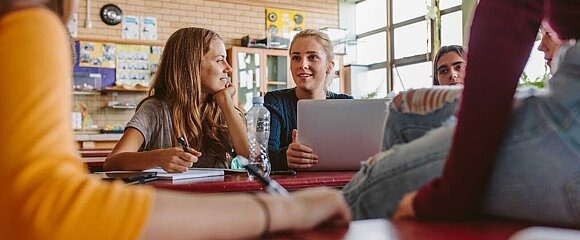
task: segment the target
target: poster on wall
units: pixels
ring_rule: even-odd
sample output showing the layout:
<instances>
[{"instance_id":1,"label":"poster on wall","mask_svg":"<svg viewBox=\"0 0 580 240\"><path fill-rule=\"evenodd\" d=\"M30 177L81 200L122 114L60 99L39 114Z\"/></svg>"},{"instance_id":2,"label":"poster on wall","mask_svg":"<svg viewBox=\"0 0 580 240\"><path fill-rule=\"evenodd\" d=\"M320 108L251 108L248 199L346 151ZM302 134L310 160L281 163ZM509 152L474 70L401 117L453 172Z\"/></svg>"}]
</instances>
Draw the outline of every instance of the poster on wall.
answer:
<instances>
[{"instance_id":1,"label":"poster on wall","mask_svg":"<svg viewBox=\"0 0 580 240\"><path fill-rule=\"evenodd\" d=\"M126 86L133 87L137 86L148 87L151 85L151 80L153 75L157 69L158 64L162 50L162 47L157 46L139 45L132 45L118 44L117 48L117 60L116 79L115 84L118 86Z\"/></svg>"},{"instance_id":2,"label":"poster on wall","mask_svg":"<svg viewBox=\"0 0 580 240\"><path fill-rule=\"evenodd\" d=\"M140 39L145 40L157 40L157 19L153 17L141 17L140 28L141 28L140 33Z\"/></svg>"},{"instance_id":3,"label":"poster on wall","mask_svg":"<svg viewBox=\"0 0 580 240\"><path fill-rule=\"evenodd\" d=\"M134 87L138 85L144 86L146 87L150 85L149 55L150 51L150 46L138 45L131 45L119 44L118 47L117 61L118 65L116 73L116 79L115 84L118 86L125 86Z\"/></svg>"},{"instance_id":4,"label":"poster on wall","mask_svg":"<svg viewBox=\"0 0 580 240\"><path fill-rule=\"evenodd\" d=\"M67 28L71 37L78 37L78 29L77 25L78 21L78 14L76 13L74 13L71 18L67 23Z\"/></svg>"},{"instance_id":5,"label":"poster on wall","mask_svg":"<svg viewBox=\"0 0 580 240\"><path fill-rule=\"evenodd\" d=\"M160 59L163 49L163 47L159 46L151 46L151 52L149 56L150 72L150 76L152 80L154 76L157 71Z\"/></svg>"},{"instance_id":6,"label":"poster on wall","mask_svg":"<svg viewBox=\"0 0 580 240\"><path fill-rule=\"evenodd\" d=\"M122 22L122 38L125 39L139 39L139 32L140 30L138 17L134 16L124 16Z\"/></svg>"},{"instance_id":7,"label":"poster on wall","mask_svg":"<svg viewBox=\"0 0 580 240\"><path fill-rule=\"evenodd\" d=\"M90 42L81 41L79 48L79 66L82 67L114 68L116 67L115 60L116 62L116 44L112 43L108 43Z\"/></svg>"},{"instance_id":8,"label":"poster on wall","mask_svg":"<svg viewBox=\"0 0 580 240\"><path fill-rule=\"evenodd\" d=\"M305 28L305 17L304 12L270 8L266 8L266 36L271 36L282 37L286 39L292 39L295 34Z\"/></svg>"}]
</instances>

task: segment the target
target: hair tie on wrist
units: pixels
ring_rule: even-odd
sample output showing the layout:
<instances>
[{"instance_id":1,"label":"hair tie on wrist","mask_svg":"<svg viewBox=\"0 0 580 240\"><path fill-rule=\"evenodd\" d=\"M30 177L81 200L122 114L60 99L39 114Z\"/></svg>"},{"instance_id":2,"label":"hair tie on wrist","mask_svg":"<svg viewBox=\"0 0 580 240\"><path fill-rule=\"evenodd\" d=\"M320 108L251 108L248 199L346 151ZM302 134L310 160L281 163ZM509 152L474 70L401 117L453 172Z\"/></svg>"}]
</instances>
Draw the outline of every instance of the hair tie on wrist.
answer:
<instances>
[{"instance_id":1,"label":"hair tie on wrist","mask_svg":"<svg viewBox=\"0 0 580 240\"><path fill-rule=\"evenodd\" d=\"M251 195L260 206L263 210L265 217L265 227L261 235L260 234L260 239L268 239L268 235L270 226L270 213L267 205L264 200L254 193L251 194Z\"/></svg>"}]
</instances>

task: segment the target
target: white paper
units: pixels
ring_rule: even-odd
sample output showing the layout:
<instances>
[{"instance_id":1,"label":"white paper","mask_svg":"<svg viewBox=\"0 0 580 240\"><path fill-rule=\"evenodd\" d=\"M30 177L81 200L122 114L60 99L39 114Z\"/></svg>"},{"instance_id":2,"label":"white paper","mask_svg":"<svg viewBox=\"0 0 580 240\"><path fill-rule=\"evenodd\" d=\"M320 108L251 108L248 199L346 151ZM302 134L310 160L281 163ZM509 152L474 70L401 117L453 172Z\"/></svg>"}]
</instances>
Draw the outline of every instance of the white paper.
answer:
<instances>
[{"instance_id":1,"label":"white paper","mask_svg":"<svg viewBox=\"0 0 580 240\"><path fill-rule=\"evenodd\" d=\"M122 26L122 38L125 39L139 39L139 29L140 31L138 17L134 16L125 16L123 17Z\"/></svg>"},{"instance_id":2,"label":"white paper","mask_svg":"<svg viewBox=\"0 0 580 240\"><path fill-rule=\"evenodd\" d=\"M152 17L141 17L141 21L140 38L143 40L157 40L157 22L156 18Z\"/></svg>"},{"instance_id":3,"label":"white paper","mask_svg":"<svg viewBox=\"0 0 580 240\"><path fill-rule=\"evenodd\" d=\"M78 35L78 29L77 25L78 19L78 14L76 13L74 13L71 18L67 24L67 26L70 36L75 37L79 36Z\"/></svg>"},{"instance_id":4,"label":"white paper","mask_svg":"<svg viewBox=\"0 0 580 240\"><path fill-rule=\"evenodd\" d=\"M224 175L224 170L217 168L189 168L186 172L178 173L168 173L164 170L160 168L149 169L143 172L156 172L159 179L165 179L174 180L194 178L198 178L216 176L220 176Z\"/></svg>"}]
</instances>

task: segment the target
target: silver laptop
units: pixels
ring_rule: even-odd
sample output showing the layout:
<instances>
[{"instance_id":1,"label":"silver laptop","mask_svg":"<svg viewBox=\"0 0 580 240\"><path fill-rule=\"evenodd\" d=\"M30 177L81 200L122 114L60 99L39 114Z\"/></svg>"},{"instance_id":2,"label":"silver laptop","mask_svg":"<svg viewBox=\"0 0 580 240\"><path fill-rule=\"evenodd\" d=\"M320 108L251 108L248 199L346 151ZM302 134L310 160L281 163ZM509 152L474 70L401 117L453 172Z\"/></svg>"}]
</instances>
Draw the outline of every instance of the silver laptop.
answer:
<instances>
[{"instance_id":1,"label":"silver laptop","mask_svg":"<svg viewBox=\"0 0 580 240\"><path fill-rule=\"evenodd\" d=\"M312 148L319 158L319 163L306 171L359 170L361 161L367 160L371 156L381 151L384 128L387 114L389 100L385 99L359 100L347 99L339 99L335 100L299 100L297 108L297 116L298 142Z\"/></svg>"}]
</instances>

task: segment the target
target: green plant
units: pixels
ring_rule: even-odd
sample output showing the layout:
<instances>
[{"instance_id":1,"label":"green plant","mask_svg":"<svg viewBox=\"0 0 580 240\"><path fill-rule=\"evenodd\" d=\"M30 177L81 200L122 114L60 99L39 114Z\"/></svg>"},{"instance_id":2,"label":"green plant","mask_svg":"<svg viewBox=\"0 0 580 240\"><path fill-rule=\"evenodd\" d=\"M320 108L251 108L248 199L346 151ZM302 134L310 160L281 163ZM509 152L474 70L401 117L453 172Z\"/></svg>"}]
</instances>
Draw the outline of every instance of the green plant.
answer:
<instances>
[{"instance_id":1,"label":"green plant","mask_svg":"<svg viewBox=\"0 0 580 240\"><path fill-rule=\"evenodd\" d=\"M376 91L369 93L365 96L362 96L361 99L373 99L377 97L378 93L378 88Z\"/></svg>"},{"instance_id":2,"label":"green plant","mask_svg":"<svg viewBox=\"0 0 580 240\"><path fill-rule=\"evenodd\" d=\"M531 87L529 86L540 88L544 88L545 84L548 80L550 78L550 74L547 65L544 65L544 74L541 76L539 76L534 79L533 80L529 78L528 74L526 72L522 72L522 74L520 78L520 82L519 86L526 86Z\"/></svg>"}]
</instances>

